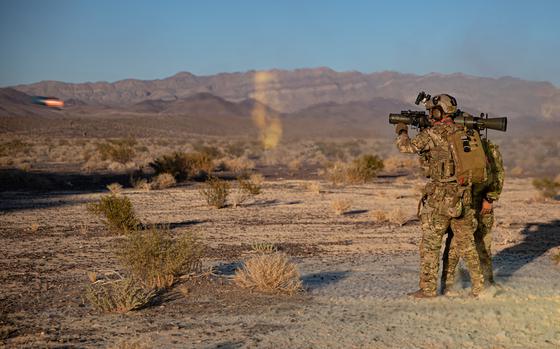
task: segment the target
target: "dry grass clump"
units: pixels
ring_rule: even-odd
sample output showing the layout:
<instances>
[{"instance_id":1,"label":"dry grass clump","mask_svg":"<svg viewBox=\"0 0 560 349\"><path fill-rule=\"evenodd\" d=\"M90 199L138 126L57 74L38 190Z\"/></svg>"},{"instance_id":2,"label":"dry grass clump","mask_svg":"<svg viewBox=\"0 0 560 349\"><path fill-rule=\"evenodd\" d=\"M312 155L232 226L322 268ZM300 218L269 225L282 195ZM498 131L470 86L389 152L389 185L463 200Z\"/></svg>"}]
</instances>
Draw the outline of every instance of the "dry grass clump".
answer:
<instances>
[{"instance_id":1,"label":"dry grass clump","mask_svg":"<svg viewBox=\"0 0 560 349\"><path fill-rule=\"evenodd\" d=\"M6 142L0 143L0 157L7 156L14 156L22 153L27 155L31 151L32 145L19 139L14 139Z\"/></svg>"},{"instance_id":2,"label":"dry grass clump","mask_svg":"<svg viewBox=\"0 0 560 349\"><path fill-rule=\"evenodd\" d=\"M151 347L140 340L122 340L111 346L110 345L109 349L150 349Z\"/></svg>"},{"instance_id":3,"label":"dry grass clump","mask_svg":"<svg viewBox=\"0 0 560 349\"><path fill-rule=\"evenodd\" d=\"M208 205L218 208L222 208L226 206L227 198L229 194L230 188L229 183L216 177L212 177L204 183L203 188L199 189L200 194L204 197Z\"/></svg>"},{"instance_id":4,"label":"dry grass clump","mask_svg":"<svg viewBox=\"0 0 560 349\"><path fill-rule=\"evenodd\" d=\"M393 224L401 226L407 223L409 217L399 208L396 208L391 211L387 212L382 210L375 210L370 213L370 216L374 223L382 224L387 223Z\"/></svg>"},{"instance_id":5,"label":"dry grass clump","mask_svg":"<svg viewBox=\"0 0 560 349\"><path fill-rule=\"evenodd\" d=\"M88 286L85 291L84 298L96 309L103 312L116 313L123 313L140 309L150 304L156 295L155 290L147 290L140 285L137 281L131 278L124 278L119 280L93 284Z\"/></svg>"},{"instance_id":6,"label":"dry grass clump","mask_svg":"<svg viewBox=\"0 0 560 349\"><path fill-rule=\"evenodd\" d=\"M300 159L294 159L290 161L287 166L289 171L292 173L295 173L302 169L303 164L303 161Z\"/></svg>"},{"instance_id":7,"label":"dry grass clump","mask_svg":"<svg viewBox=\"0 0 560 349\"><path fill-rule=\"evenodd\" d=\"M138 190L149 191L151 188L151 186L147 179L143 178L132 178L131 180L131 184L133 187L134 188Z\"/></svg>"},{"instance_id":8,"label":"dry grass clump","mask_svg":"<svg viewBox=\"0 0 560 349\"><path fill-rule=\"evenodd\" d=\"M244 262L243 267L237 270L235 275L234 280L240 287L267 293L278 293L293 294L302 290L302 283L300 279L300 275L295 265L289 261L285 254L279 253L274 253L270 254L263 254L255 256Z\"/></svg>"},{"instance_id":9,"label":"dry grass clump","mask_svg":"<svg viewBox=\"0 0 560 349\"><path fill-rule=\"evenodd\" d=\"M312 193L315 194L320 194L321 192L321 186L319 182L309 182L307 183L306 184L306 189Z\"/></svg>"},{"instance_id":10,"label":"dry grass clump","mask_svg":"<svg viewBox=\"0 0 560 349\"><path fill-rule=\"evenodd\" d=\"M230 171L238 173L246 172L255 169L255 162L245 157L237 157L239 158L227 159L223 160L222 163L224 169Z\"/></svg>"},{"instance_id":11,"label":"dry grass clump","mask_svg":"<svg viewBox=\"0 0 560 349\"><path fill-rule=\"evenodd\" d=\"M175 177L178 180L185 180L189 178L202 178L208 176L214 168L213 158L209 154L197 152L187 153L176 152L169 155L164 155L156 159L148 165L153 168L156 174L168 173Z\"/></svg>"},{"instance_id":12,"label":"dry grass clump","mask_svg":"<svg viewBox=\"0 0 560 349\"><path fill-rule=\"evenodd\" d=\"M145 287L159 289L170 287L176 281L176 277L200 270L203 245L199 239L192 234L188 233L177 239L172 239L169 230L164 228L152 227L144 231L136 231L129 235L119 248L118 257L124 266L134 278L140 281Z\"/></svg>"},{"instance_id":13,"label":"dry grass clump","mask_svg":"<svg viewBox=\"0 0 560 349\"><path fill-rule=\"evenodd\" d=\"M331 181L334 185L341 184L356 184L365 183L374 179L379 171L383 169L383 161L376 155L363 155L353 160L351 163L345 163L338 161L334 163L326 169L325 174L327 179Z\"/></svg>"},{"instance_id":14,"label":"dry grass clump","mask_svg":"<svg viewBox=\"0 0 560 349\"><path fill-rule=\"evenodd\" d=\"M129 162L133 159L135 155L135 151L134 147L137 142L133 139L116 139L114 140L109 140L105 143L97 144L97 150L101 156L101 160L110 160L121 164L125 164Z\"/></svg>"},{"instance_id":15,"label":"dry grass clump","mask_svg":"<svg viewBox=\"0 0 560 349\"><path fill-rule=\"evenodd\" d=\"M130 199L124 196L119 196L114 194L110 194L101 197L99 201L95 203L90 203L87 207L89 211L102 217L105 224L111 231L118 234L127 233L137 229L141 224L136 216Z\"/></svg>"},{"instance_id":16,"label":"dry grass clump","mask_svg":"<svg viewBox=\"0 0 560 349\"><path fill-rule=\"evenodd\" d=\"M263 254L268 254L272 253L277 252L277 248L273 243L263 242L256 242L251 245L252 251Z\"/></svg>"},{"instance_id":17,"label":"dry grass clump","mask_svg":"<svg viewBox=\"0 0 560 349\"><path fill-rule=\"evenodd\" d=\"M560 187L560 183L556 182L550 178L545 177L538 179L534 179L532 183L534 187L538 190L541 197L545 199L554 199L558 193Z\"/></svg>"},{"instance_id":18,"label":"dry grass clump","mask_svg":"<svg viewBox=\"0 0 560 349\"><path fill-rule=\"evenodd\" d=\"M392 173L396 172L405 171L409 172L417 170L419 167L418 158L404 155L393 155L384 160L383 159L384 169L385 170Z\"/></svg>"},{"instance_id":19,"label":"dry grass clump","mask_svg":"<svg viewBox=\"0 0 560 349\"><path fill-rule=\"evenodd\" d=\"M162 173L158 175L151 181L150 186L150 188L156 190L160 189L164 189L172 187L176 185L176 181L174 176L168 173Z\"/></svg>"},{"instance_id":20,"label":"dry grass clump","mask_svg":"<svg viewBox=\"0 0 560 349\"><path fill-rule=\"evenodd\" d=\"M331 202L331 206L334 211L337 215L341 215L348 211L351 207L352 203L350 199L336 199Z\"/></svg>"},{"instance_id":21,"label":"dry grass clump","mask_svg":"<svg viewBox=\"0 0 560 349\"><path fill-rule=\"evenodd\" d=\"M237 186L232 196L233 206L234 208L243 203L249 199L261 193L261 189L264 178L260 173L256 173L249 176L241 176L237 178Z\"/></svg>"},{"instance_id":22,"label":"dry grass clump","mask_svg":"<svg viewBox=\"0 0 560 349\"><path fill-rule=\"evenodd\" d=\"M107 184L107 188L111 193L116 195L121 193L123 189L122 185L118 183L112 183L108 185Z\"/></svg>"}]
</instances>

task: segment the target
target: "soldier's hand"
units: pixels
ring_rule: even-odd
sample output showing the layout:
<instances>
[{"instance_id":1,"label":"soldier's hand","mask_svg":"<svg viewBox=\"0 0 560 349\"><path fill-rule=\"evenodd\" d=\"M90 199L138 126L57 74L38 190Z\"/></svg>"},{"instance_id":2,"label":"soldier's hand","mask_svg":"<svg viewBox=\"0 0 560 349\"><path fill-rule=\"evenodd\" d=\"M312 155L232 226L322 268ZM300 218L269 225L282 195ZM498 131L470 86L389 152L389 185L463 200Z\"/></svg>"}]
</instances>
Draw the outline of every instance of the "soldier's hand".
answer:
<instances>
[{"instance_id":1,"label":"soldier's hand","mask_svg":"<svg viewBox=\"0 0 560 349\"><path fill-rule=\"evenodd\" d=\"M481 214L487 214L491 213L493 208L493 204L490 202L484 199L483 198L482 205Z\"/></svg>"},{"instance_id":2,"label":"soldier's hand","mask_svg":"<svg viewBox=\"0 0 560 349\"><path fill-rule=\"evenodd\" d=\"M406 124L402 123L398 123L396 126L396 130L395 130L397 135L399 135L404 132L405 133L409 132L408 131L408 126Z\"/></svg>"}]
</instances>

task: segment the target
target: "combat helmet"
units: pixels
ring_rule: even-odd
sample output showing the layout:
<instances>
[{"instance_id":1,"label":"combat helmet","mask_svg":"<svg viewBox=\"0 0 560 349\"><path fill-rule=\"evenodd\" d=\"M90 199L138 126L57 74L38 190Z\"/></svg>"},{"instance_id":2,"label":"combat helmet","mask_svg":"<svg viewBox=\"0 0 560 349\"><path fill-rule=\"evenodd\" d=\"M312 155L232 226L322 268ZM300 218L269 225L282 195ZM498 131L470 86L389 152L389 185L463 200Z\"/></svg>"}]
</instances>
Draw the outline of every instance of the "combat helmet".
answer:
<instances>
[{"instance_id":1,"label":"combat helmet","mask_svg":"<svg viewBox=\"0 0 560 349\"><path fill-rule=\"evenodd\" d=\"M425 106L428 110L435 108L440 107L443 112L447 114L454 114L457 110L457 103L456 99L452 96L448 94L439 94L426 101Z\"/></svg>"}]
</instances>

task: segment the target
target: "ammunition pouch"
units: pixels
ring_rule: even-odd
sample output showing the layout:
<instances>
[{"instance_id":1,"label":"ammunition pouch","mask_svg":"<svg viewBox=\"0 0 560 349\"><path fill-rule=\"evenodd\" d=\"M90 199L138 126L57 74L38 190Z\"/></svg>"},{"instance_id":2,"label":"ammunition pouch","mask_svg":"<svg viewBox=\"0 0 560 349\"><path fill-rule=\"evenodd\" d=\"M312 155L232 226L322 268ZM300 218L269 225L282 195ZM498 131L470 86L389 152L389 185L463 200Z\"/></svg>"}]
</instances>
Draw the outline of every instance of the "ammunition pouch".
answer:
<instances>
[{"instance_id":1,"label":"ammunition pouch","mask_svg":"<svg viewBox=\"0 0 560 349\"><path fill-rule=\"evenodd\" d=\"M419 206L419 214L424 213L432 212L436 214L454 218L460 217L463 213L465 207L470 207L472 204L472 195L470 186L461 186L456 183L443 183L429 182L423 190L423 196Z\"/></svg>"}]
</instances>

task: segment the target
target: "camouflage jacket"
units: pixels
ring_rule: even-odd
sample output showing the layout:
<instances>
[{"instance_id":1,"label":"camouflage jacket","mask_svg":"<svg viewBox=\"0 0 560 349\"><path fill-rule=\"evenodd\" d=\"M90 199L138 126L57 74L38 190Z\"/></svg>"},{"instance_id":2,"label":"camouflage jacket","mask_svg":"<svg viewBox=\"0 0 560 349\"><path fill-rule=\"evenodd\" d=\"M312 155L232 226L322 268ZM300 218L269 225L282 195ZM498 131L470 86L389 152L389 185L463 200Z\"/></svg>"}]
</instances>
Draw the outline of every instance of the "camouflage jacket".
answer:
<instances>
[{"instance_id":1,"label":"camouflage jacket","mask_svg":"<svg viewBox=\"0 0 560 349\"><path fill-rule=\"evenodd\" d=\"M455 167L451 150L449 146L448 135L462 126L452 123L438 123L432 127L424 129L411 139L406 133L401 133L396 140L396 145L400 152L405 153L417 153L421 156L426 165L426 174L433 182L451 182L456 181L454 176L455 172Z\"/></svg>"},{"instance_id":2,"label":"camouflage jacket","mask_svg":"<svg viewBox=\"0 0 560 349\"><path fill-rule=\"evenodd\" d=\"M502 156L499 150L499 147L488 140L483 139L482 142L488 162L487 168L488 178L487 183L473 185L473 196L476 198L484 198L493 201L498 200L501 194L503 186L505 175L503 164Z\"/></svg>"}]
</instances>

